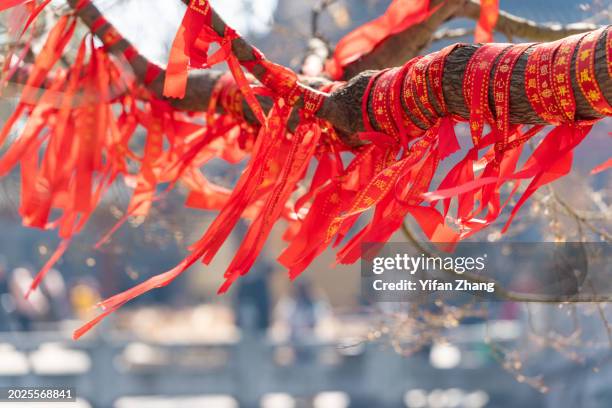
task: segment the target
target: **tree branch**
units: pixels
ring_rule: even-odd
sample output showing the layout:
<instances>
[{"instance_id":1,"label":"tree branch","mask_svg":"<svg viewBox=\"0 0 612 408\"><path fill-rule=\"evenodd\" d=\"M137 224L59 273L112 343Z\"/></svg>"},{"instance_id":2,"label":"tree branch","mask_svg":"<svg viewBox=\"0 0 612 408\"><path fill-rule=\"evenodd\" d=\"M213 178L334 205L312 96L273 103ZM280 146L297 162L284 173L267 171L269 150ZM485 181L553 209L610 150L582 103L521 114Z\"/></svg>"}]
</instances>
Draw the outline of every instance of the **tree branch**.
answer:
<instances>
[{"instance_id":1,"label":"tree branch","mask_svg":"<svg viewBox=\"0 0 612 408\"><path fill-rule=\"evenodd\" d=\"M382 69L386 67L400 65L404 62L420 54L436 38L435 33L441 25L450 19L457 17L463 17L478 20L480 15L480 3L475 0L446 0L430 18L388 38L376 47L373 51L345 67L345 78L350 78L365 70L372 69ZM575 34L593 30L599 27L593 24L580 23L564 26L556 24L541 24L501 11L495 29L510 38L517 37L530 41L541 42L554 41ZM440 4L443 0L433 0L430 7L434 8Z\"/></svg>"},{"instance_id":2,"label":"tree branch","mask_svg":"<svg viewBox=\"0 0 612 408\"><path fill-rule=\"evenodd\" d=\"M557 24L543 24L513 15L502 10L500 10L498 19L495 30L504 34L508 37L518 37L526 40L538 42L544 42L553 41L565 37L597 29L598 25L587 23L577 23L565 25ZM480 3L475 0L468 0L464 7L460 8L458 16L478 20L480 16Z\"/></svg>"},{"instance_id":3,"label":"tree branch","mask_svg":"<svg viewBox=\"0 0 612 408\"><path fill-rule=\"evenodd\" d=\"M344 67L344 78L351 78L363 71L374 69L382 69L388 67L401 65L406 61L418 55L430 44L434 34L442 24L456 15L465 4L466 0L432 0L429 7L433 8L439 6L438 10L422 23L416 24L401 32L386 39L368 54L348 65Z\"/></svg>"},{"instance_id":4,"label":"tree branch","mask_svg":"<svg viewBox=\"0 0 612 408\"><path fill-rule=\"evenodd\" d=\"M376 71L367 71L358 75L341 88L328 96L317 116L330 122L344 136L349 144L356 142L350 136L364 129L361 110L361 101L369 79ZM448 56L444 71L443 87L444 95L449 111L464 118L468 118L469 113L462 96L463 73L469 60L479 45L460 46ZM168 100L177 109L196 111L206 109L214 85L221 74L218 72L208 70L190 72L186 98L181 100ZM510 117L511 123L534 124L541 124L545 123L532 109L524 90L524 72L528 54L524 54L519 60L514 70L511 84ZM607 100L612 102L612 78L609 77L603 35L596 49L596 78ZM574 65L572 63L572 74L573 86L577 104L576 119L587 119L600 117L589 105L578 88L575 78ZM242 39L234 40L233 47L239 59L246 60L252 57L252 46ZM101 13L92 5L80 11L79 15L89 27ZM144 56L139 56L130 63L137 76L143 79L148 61ZM149 86L155 94L161 98L164 74ZM111 52L120 53L128 46L127 40L123 39L109 48ZM301 77L304 83L314 85L324 83L326 79ZM215 30L223 32L225 25L217 15L213 20ZM104 32L114 28L107 24L96 33L104 42ZM464 2L448 0L446 4L462 4ZM435 18L440 18L450 11L446 8L444 13ZM73 7L77 0L68 0ZM439 14L443 7L434 14Z\"/></svg>"}]
</instances>

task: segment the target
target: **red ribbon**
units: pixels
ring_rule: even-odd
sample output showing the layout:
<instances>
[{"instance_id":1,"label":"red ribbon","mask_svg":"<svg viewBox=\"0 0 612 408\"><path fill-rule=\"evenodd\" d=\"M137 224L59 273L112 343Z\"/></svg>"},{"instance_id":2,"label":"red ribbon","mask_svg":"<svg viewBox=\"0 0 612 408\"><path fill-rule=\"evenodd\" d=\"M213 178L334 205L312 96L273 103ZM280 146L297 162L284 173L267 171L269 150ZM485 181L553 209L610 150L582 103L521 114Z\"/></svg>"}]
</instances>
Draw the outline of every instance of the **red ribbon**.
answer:
<instances>
[{"instance_id":1,"label":"red ribbon","mask_svg":"<svg viewBox=\"0 0 612 408\"><path fill-rule=\"evenodd\" d=\"M344 67L357 60L364 55L370 53L374 48L388 37L403 31L416 24L420 23L430 17L440 6L439 5L431 9L429 0L416 1L406 0L393 0L383 15L351 32L340 40L336 46L333 56L326 64L326 70L332 78L339 79L343 77Z\"/></svg>"},{"instance_id":2,"label":"red ribbon","mask_svg":"<svg viewBox=\"0 0 612 408\"><path fill-rule=\"evenodd\" d=\"M601 29L590 32L582 39L577 53L576 62L576 74L580 90L593 109L599 113L607 116L612 115L612 107L605 98L597 82L595 75L595 53L599 37L605 32L609 32L608 27L602 27ZM609 60L610 56L608 51L607 59Z\"/></svg>"},{"instance_id":3,"label":"red ribbon","mask_svg":"<svg viewBox=\"0 0 612 408\"><path fill-rule=\"evenodd\" d=\"M496 26L499 14L499 0L480 0L480 16L475 31L475 42L487 43L493 41L493 31L495 26Z\"/></svg>"},{"instance_id":4,"label":"red ribbon","mask_svg":"<svg viewBox=\"0 0 612 408\"><path fill-rule=\"evenodd\" d=\"M197 41L202 30L210 26L212 15L211 9L207 0L192 0L187 8L186 12L172 44L168 64L166 70L166 77L164 87L164 96L176 98L184 98L187 83L188 67L202 67L206 66L209 43L205 41Z\"/></svg>"}]
</instances>

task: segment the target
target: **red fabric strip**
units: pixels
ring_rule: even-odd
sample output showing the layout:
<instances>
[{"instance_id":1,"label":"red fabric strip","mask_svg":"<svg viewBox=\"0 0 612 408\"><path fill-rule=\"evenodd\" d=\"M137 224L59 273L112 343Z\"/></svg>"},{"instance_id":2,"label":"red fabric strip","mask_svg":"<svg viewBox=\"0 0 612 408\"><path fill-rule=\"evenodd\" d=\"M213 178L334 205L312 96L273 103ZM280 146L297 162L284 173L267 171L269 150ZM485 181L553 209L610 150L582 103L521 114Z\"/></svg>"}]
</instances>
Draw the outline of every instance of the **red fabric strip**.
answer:
<instances>
[{"instance_id":1,"label":"red fabric strip","mask_svg":"<svg viewBox=\"0 0 612 408\"><path fill-rule=\"evenodd\" d=\"M523 44L513 46L505 53L495 68L494 80L494 95L496 119L495 124L499 133L499 137L496 143L496 151L500 154L507 149L510 139L510 85L513 71L515 66L519 59L523 54L533 44Z\"/></svg>"},{"instance_id":2,"label":"red fabric strip","mask_svg":"<svg viewBox=\"0 0 612 408\"><path fill-rule=\"evenodd\" d=\"M562 40L561 44L557 51L552 65L553 69L552 73L553 87L556 102L563 113L567 121L573 122L575 118L576 104L572 84L571 72L572 58L579 43L586 34L580 34Z\"/></svg>"},{"instance_id":3,"label":"red fabric strip","mask_svg":"<svg viewBox=\"0 0 612 408\"><path fill-rule=\"evenodd\" d=\"M188 7L175 37L170 51L170 55L166 70L166 78L164 86L164 96L176 98L184 98L187 80L188 67L196 62L200 65L206 62L206 56L208 49L207 44L196 44L196 41L202 29L210 24L211 20L211 15L210 6L206 0L192 0Z\"/></svg>"},{"instance_id":4,"label":"red fabric strip","mask_svg":"<svg viewBox=\"0 0 612 408\"><path fill-rule=\"evenodd\" d=\"M464 97L466 105L470 107L470 125L472 136L474 146L478 146L482 137L485 121L493 124L493 116L490 110L488 97L489 91L490 73L494 63L500 55L508 50L512 46L505 44L485 44L476 51L468 63L464 77Z\"/></svg>"},{"instance_id":5,"label":"red fabric strip","mask_svg":"<svg viewBox=\"0 0 612 408\"><path fill-rule=\"evenodd\" d=\"M552 80L553 64L556 51L560 47L561 43L546 43L537 45L529 56L525 72L525 90L529 100L535 112L544 120L552 124L558 124L562 123L564 119L563 115L556 102L553 89L554 82Z\"/></svg>"},{"instance_id":6,"label":"red fabric strip","mask_svg":"<svg viewBox=\"0 0 612 408\"><path fill-rule=\"evenodd\" d=\"M499 13L499 0L480 0L480 15L475 32L475 42L488 43L493 41L493 31L498 19Z\"/></svg>"},{"instance_id":7,"label":"red fabric strip","mask_svg":"<svg viewBox=\"0 0 612 408\"><path fill-rule=\"evenodd\" d=\"M349 33L338 42L333 55L326 65L326 70L333 79L340 79L343 75L343 68L347 65L372 51L376 46L390 36L403 31L414 25L423 21L433 14L440 6L439 5L431 9L429 0L418 1L404 0L393 0L390 5L382 16L364 25Z\"/></svg>"},{"instance_id":8,"label":"red fabric strip","mask_svg":"<svg viewBox=\"0 0 612 408\"><path fill-rule=\"evenodd\" d=\"M593 109L599 113L608 116L612 115L612 106L606 100L597 82L595 74L595 56L598 40L608 28L605 27L589 33L582 39L576 59L576 74L579 87L582 93Z\"/></svg>"}]
</instances>

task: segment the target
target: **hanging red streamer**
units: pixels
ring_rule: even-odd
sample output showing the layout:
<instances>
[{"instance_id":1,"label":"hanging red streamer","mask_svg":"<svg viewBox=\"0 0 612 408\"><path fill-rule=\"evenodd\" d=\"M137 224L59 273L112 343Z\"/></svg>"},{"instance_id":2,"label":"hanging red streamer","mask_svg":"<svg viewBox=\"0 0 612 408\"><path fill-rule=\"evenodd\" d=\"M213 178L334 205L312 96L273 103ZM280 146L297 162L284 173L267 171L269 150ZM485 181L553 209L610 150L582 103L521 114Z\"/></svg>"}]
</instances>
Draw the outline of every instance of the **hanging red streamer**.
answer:
<instances>
[{"instance_id":1,"label":"hanging red streamer","mask_svg":"<svg viewBox=\"0 0 612 408\"><path fill-rule=\"evenodd\" d=\"M487 43L493 41L493 31L495 26L496 26L499 14L499 0L480 0L480 16L475 29L475 42Z\"/></svg>"},{"instance_id":2,"label":"hanging red streamer","mask_svg":"<svg viewBox=\"0 0 612 408\"><path fill-rule=\"evenodd\" d=\"M326 71L333 79L339 79L343 77L343 68L347 65L372 51L378 45L387 38L427 19L439 6L430 9L430 0L393 0L383 15L376 19L361 26L348 34L337 43L333 55L326 65Z\"/></svg>"}]
</instances>

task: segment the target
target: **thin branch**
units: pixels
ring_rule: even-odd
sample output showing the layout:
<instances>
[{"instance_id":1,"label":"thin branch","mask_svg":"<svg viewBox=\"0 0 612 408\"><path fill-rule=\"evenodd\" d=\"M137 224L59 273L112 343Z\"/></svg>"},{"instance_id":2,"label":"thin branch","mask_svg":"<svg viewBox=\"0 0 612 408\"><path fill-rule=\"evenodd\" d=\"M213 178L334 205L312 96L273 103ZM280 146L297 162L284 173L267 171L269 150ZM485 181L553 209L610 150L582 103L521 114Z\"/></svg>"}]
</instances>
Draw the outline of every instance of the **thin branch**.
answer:
<instances>
[{"instance_id":1,"label":"thin branch","mask_svg":"<svg viewBox=\"0 0 612 408\"><path fill-rule=\"evenodd\" d=\"M473 29L459 28L454 29L445 29L439 30L434 33L432 38L432 42L444 40L454 40L468 36L473 35L474 31Z\"/></svg>"},{"instance_id":2,"label":"thin branch","mask_svg":"<svg viewBox=\"0 0 612 408\"><path fill-rule=\"evenodd\" d=\"M441 4L442 0L432 0L430 7L434 8L440 5L438 10L428 19L388 38L381 43L370 53L345 67L345 78L350 78L365 70L374 69L382 69L386 67L400 65L404 62L422 53L430 44L440 26L449 20L456 17L463 17L478 20L480 15L480 3L474 0L448 0ZM516 16L501 10L495 30L504 34L509 38L519 37L529 41L538 42L554 41L571 35L597 29L598 25L586 23L579 23L566 25L552 24L539 24L533 21Z\"/></svg>"},{"instance_id":3,"label":"thin branch","mask_svg":"<svg viewBox=\"0 0 612 408\"><path fill-rule=\"evenodd\" d=\"M606 231L598 227L591 222L588 217L583 216L575 209L564 200L553 188L549 186L549 191L552 197L561 207L566 213L575 219L578 224L583 224L602 239L608 242L612 242L612 235Z\"/></svg>"},{"instance_id":4,"label":"thin branch","mask_svg":"<svg viewBox=\"0 0 612 408\"><path fill-rule=\"evenodd\" d=\"M320 24L320 20L323 12L337 0L320 0L313 6L311 14L311 31L307 46L307 49L301 63L301 73L308 75L315 76L323 75L325 64L332 51L329 42L321 33L319 28Z\"/></svg>"},{"instance_id":5,"label":"thin branch","mask_svg":"<svg viewBox=\"0 0 612 408\"><path fill-rule=\"evenodd\" d=\"M509 37L518 37L529 41L544 42L553 41L565 37L597 29L598 25L587 23L575 23L566 25L547 23L538 23L534 21L513 15L502 10L500 10L498 19L495 30ZM478 20L480 16L480 3L475 0L469 0L464 7L461 8L458 16Z\"/></svg>"},{"instance_id":6,"label":"thin branch","mask_svg":"<svg viewBox=\"0 0 612 408\"><path fill-rule=\"evenodd\" d=\"M320 22L320 18L330 5L332 5L337 0L319 0L317 4L312 8L311 19L311 37L316 38L320 38L321 34L319 28Z\"/></svg>"}]
</instances>

